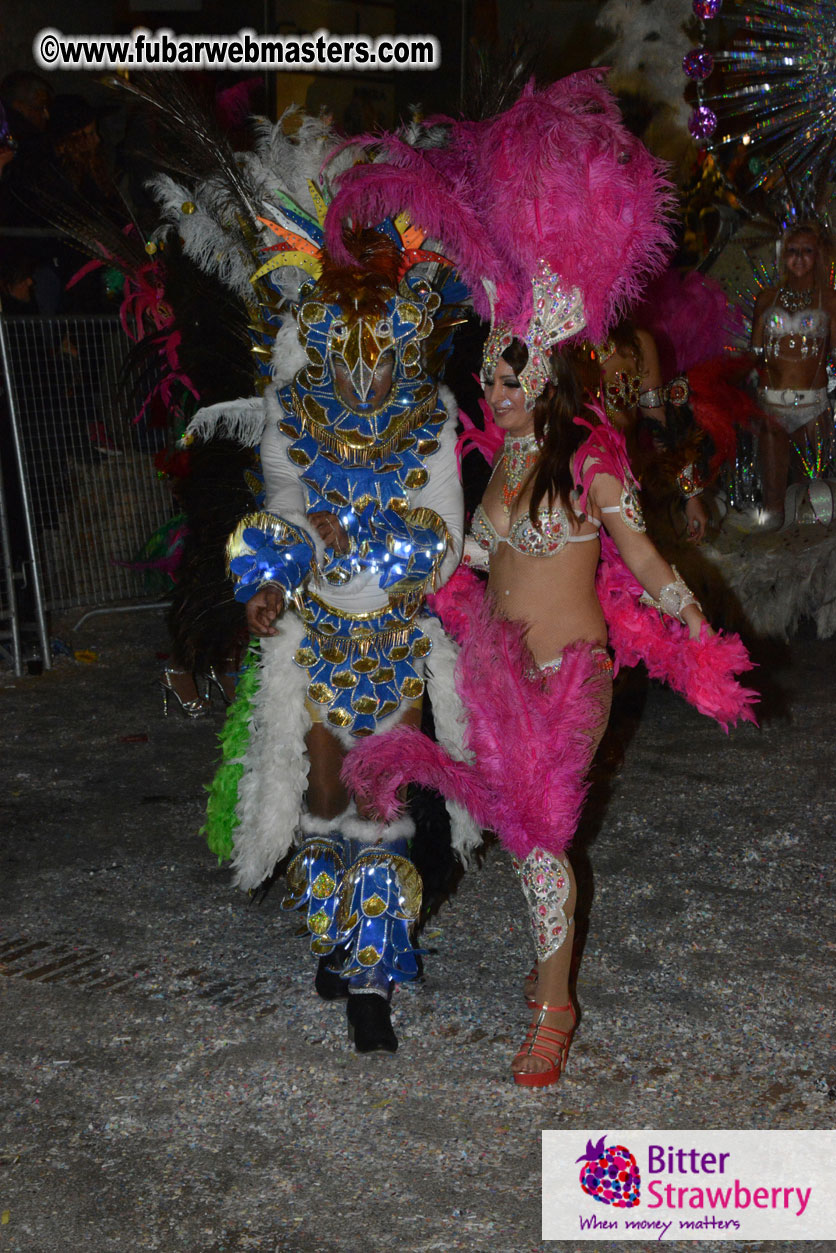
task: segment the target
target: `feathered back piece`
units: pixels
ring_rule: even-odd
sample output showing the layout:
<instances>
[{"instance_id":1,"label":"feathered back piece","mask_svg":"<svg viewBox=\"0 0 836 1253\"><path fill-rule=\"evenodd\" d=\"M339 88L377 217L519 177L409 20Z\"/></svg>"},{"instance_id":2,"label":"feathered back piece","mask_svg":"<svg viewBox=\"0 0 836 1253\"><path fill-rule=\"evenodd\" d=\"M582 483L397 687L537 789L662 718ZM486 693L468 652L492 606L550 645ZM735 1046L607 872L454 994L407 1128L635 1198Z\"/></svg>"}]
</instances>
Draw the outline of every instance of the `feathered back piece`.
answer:
<instances>
[{"instance_id":1,"label":"feathered back piece","mask_svg":"<svg viewBox=\"0 0 836 1253\"><path fill-rule=\"evenodd\" d=\"M653 335L659 356L663 376L666 380L688 372L695 366L716 357L732 346L745 342L748 338L740 310L717 280L696 271L683 274L671 267L648 284L641 302L631 312L632 322Z\"/></svg>"},{"instance_id":2,"label":"feathered back piece","mask_svg":"<svg viewBox=\"0 0 836 1253\"><path fill-rule=\"evenodd\" d=\"M376 219L369 229L340 231L339 252L330 254L324 243L324 223L331 196L330 179L358 158L353 143L340 143L324 122L289 109L274 127L264 120L256 124L254 151L234 154L234 177L221 162L210 176L185 186L164 175L154 186L167 219L175 225L187 255L199 266L216 275L248 305L250 332L262 374L279 387L291 381L308 362L297 324L301 304L312 299L343 310L348 320L380 316L407 274L424 278L427 290L439 293L440 314L435 335L441 355L449 348L450 330L456 319L451 308L464 297L464 289L452 280L452 267L445 257L422 248L423 236L401 215Z\"/></svg>"},{"instance_id":3,"label":"feathered back piece","mask_svg":"<svg viewBox=\"0 0 836 1253\"><path fill-rule=\"evenodd\" d=\"M618 108L599 71L582 71L539 91L530 82L514 106L484 122L447 121L446 143L437 147L438 119L432 119L434 147L412 126L411 142L400 136L368 137L362 142L375 151L374 164L349 169L334 179L337 191L326 219L326 247L340 257L343 223L367 224L403 208L427 236L439 241L471 292L476 312L526 339L536 308L535 280L546 270L558 277L567 296L576 288L582 298L583 318L575 317L572 331L600 341L623 309L638 297L645 281L662 267L668 250L672 192L659 164L623 124Z\"/></svg>"},{"instance_id":4,"label":"feathered back piece","mask_svg":"<svg viewBox=\"0 0 836 1253\"><path fill-rule=\"evenodd\" d=\"M321 167L325 157L337 147L337 139L324 122L289 109L275 126L264 120L256 121L254 150L235 154L233 161L211 163L211 150L202 164L212 171L208 176L181 182L163 174L154 181L154 191L166 220L176 228L186 255L201 269L214 275L246 305L249 317L249 330L260 371L280 385L290 380L306 361L298 339L295 314L302 287L320 276L324 217L331 192ZM352 161L350 153L332 163L333 171ZM194 144L204 142L197 130Z\"/></svg>"}]
</instances>

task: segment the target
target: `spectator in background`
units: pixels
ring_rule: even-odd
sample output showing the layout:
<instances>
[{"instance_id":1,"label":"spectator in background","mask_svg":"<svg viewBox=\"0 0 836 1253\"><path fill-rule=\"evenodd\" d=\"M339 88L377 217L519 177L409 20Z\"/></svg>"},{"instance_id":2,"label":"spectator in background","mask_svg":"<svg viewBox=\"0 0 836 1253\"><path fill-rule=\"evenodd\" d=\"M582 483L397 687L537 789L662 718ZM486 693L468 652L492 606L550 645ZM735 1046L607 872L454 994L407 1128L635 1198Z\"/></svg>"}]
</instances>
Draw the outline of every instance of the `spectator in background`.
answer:
<instances>
[{"instance_id":1,"label":"spectator in background","mask_svg":"<svg viewBox=\"0 0 836 1253\"><path fill-rule=\"evenodd\" d=\"M3 104L0 100L0 179L2 179L4 172L15 156L17 151L17 144L11 132Z\"/></svg>"},{"instance_id":2,"label":"spectator in background","mask_svg":"<svg viewBox=\"0 0 836 1253\"><path fill-rule=\"evenodd\" d=\"M37 312L34 296L34 280L35 260L31 255L7 243L0 250L0 307L3 313L8 315L33 314Z\"/></svg>"},{"instance_id":3,"label":"spectator in background","mask_svg":"<svg viewBox=\"0 0 836 1253\"><path fill-rule=\"evenodd\" d=\"M41 204L42 220L47 224L51 221L60 221L62 211L83 215L92 220L103 215L121 224L125 215L115 185L113 174L103 154L94 107L80 94L61 94L53 98L46 136L49 143L49 153L31 180L29 206ZM62 289L59 313L88 313L110 312L101 271L93 272L76 285L67 286L88 258L76 247L65 239L53 239L51 251Z\"/></svg>"},{"instance_id":4,"label":"spectator in background","mask_svg":"<svg viewBox=\"0 0 836 1253\"><path fill-rule=\"evenodd\" d=\"M36 73L27 71L13 71L0 82L0 100L4 104L11 132L22 149L36 147L41 144L50 118L50 106L52 98L52 90L46 80Z\"/></svg>"},{"instance_id":5,"label":"spectator in background","mask_svg":"<svg viewBox=\"0 0 836 1253\"><path fill-rule=\"evenodd\" d=\"M46 136L52 92L47 83L37 74L15 70L0 82L0 178L2 182L2 195L0 199L0 226L14 227L31 225L21 200L36 171L44 164L50 146Z\"/></svg>"},{"instance_id":6,"label":"spectator in background","mask_svg":"<svg viewBox=\"0 0 836 1253\"><path fill-rule=\"evenodd\" d=\"M63 178L80 196L93 201L94 207L103 207L115 201L114 179L102 152L95 108L83 97L76 94L57 95L53 100L47 134L52 150L52 160Z\"/></svg>"}]
</instances>

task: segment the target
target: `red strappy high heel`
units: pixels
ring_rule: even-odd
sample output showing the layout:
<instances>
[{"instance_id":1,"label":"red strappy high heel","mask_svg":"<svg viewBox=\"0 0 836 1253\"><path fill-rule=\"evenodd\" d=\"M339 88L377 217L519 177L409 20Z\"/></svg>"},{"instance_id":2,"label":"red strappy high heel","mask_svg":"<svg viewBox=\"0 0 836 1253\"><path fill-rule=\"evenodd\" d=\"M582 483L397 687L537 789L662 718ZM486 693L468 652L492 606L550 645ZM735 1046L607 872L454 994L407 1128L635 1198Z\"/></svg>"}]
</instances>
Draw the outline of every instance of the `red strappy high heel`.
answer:
<instances>
[{"instance_id":1,"label":"red strappy high heel","mask_svg":"<svg viewBox=\"0 0 836 1253\"><path fill-rule=\"evenodd\" d=\"M537 962L535 962L524 981L524 999L529 1009L533 1009L536 1003L535 997L531 993L536 988L539 975L539 967Z\"/></svg>"},{"instance_id":2,"label":"red strappy high heel","mask_svg":"<svg viewBox=\"0 0 836 1253\"><path fill-rule=\"evenodd\" d=\"M532 1008L539 1011L536 1021L529 1025L525 1041L514 1060L522 1057L536 1056L552 1064L544 1071L513 1073L514 1082L522 1086L543 1087L556 1083L566 1068L569 1048L578 1019L572 1002L562 1006L534 1003ZM550 1012L570 1012L572 1016L572 1027L567 1031L545 1025L545 1015Z\"/></svg>"}]
</instances>

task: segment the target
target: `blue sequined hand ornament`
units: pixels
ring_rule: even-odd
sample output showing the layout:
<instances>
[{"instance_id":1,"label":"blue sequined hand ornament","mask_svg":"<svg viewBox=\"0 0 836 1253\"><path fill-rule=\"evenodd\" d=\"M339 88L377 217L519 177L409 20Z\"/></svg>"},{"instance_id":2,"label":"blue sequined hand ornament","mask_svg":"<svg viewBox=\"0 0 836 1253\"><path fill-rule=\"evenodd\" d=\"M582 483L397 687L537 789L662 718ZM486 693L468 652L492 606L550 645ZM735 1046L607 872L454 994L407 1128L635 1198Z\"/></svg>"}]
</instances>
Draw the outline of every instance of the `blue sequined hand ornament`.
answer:
<instances>
[{"instance_id":1,"label":"blue sequined hand ornament","mask_svg":"<svg viewBox=\"0 0 836 1253\"><path fill-rule=\"evenodd\" d=\"M371 523L375 547L382 553L378 559L381 571L379 582L381 588L390 591L422 586L431 578L441 561L447 546L446 528L441 518L431 509L419 509L411 512L404 517L390 510L381 511Z\"/></svg>"},{"instance_id":2,"label":"blue sequined hand ornament","mask_svg":"<svg viewBox=\"0 0 836 1253\"><path fill-rule=\"evenodd\" d=\"M349 508L337 514L338 520L349 541L349 553L342 553L332 548L325 548L326 555L321 564L322 573L328 583L333 585L347 582L353 574L367 567L368 563L359 554L363 544L363 536L369 533L369 520L376 506L372 502L358 513Z\"/></svg>"},{"instance_id":3,"label":"blue sequined hand ornament","mask_svg":"<svg viewBox=\"0 0 836 1253\"><path fill-rule=\"evenodd\" d=\"M288 598L300 587L309 573L314 555L314 547L304 532L272 514L262 513L244 518L228 541L227 556L229 572L238 582L234 595L236 600L246 603L267 583L278 585Z\"/></svg>"},{"instance_id":4,"label":"blue sequined hand ornament","mask_svg":"<svg viewBox=\"0 0 836 1253\"><path fill-rule=\"evenodd\" d=\"M345 582L355 573L365 569L379 574L379 584L382 589L405 591L423 586L433 574L446 550L447 534L443 520L434 511L427 509L414 510L404 516L394 510L381 509L373 502L358 513L348 510L338 516L350 542L349 554L332 553L322 564L322 572L327 581L333 584Z\"/></svg>"}]
</instances>

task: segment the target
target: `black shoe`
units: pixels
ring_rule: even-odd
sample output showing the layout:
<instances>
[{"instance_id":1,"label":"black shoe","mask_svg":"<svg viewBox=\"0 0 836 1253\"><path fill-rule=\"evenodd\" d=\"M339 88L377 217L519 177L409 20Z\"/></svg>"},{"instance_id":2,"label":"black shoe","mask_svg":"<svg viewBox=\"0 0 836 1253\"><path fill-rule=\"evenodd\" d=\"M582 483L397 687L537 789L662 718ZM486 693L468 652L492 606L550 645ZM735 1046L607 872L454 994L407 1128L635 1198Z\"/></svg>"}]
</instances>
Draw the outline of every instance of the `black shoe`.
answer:
<instances>
[{"instance_id":1,"label":"black shoe","mask_svg":"<svg viewBox=\"0 0 836 1253\"><path fill-rule=\"evenodd\" d=\"M386 1051L394 1054L398 1047L398 1040L391 1025L389 1003L383 996L373 993L349 995L347 1006L347 1013L350 1036L358 1053L369 1053L377 1051Z\"/></svg>"},{"instance_id":2,"label":"black shoe","mask_svg":"<svg viewBox=\"0 0 836 1253\"><path fill-rule=\"evenodd\" d=\"M315 988L318 994L323 1000L331 1001L348 997L348 982L339 973L338 969L343 963L345 950L337 947L332 953L320 958L315 979Z\"/></svg>"}]
</instances>

